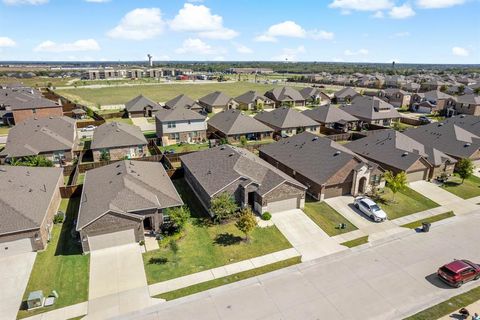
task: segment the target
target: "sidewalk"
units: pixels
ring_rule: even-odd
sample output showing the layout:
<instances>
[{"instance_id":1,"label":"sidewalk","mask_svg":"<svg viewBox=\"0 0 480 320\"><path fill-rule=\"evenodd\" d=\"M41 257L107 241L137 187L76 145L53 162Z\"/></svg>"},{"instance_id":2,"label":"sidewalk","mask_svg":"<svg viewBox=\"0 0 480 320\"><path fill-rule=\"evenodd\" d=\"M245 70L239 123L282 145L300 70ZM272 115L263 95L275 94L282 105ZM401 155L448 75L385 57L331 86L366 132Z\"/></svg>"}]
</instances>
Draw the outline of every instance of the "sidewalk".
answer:
<instances>
[{"instance_id":1,"label":"sidewalk","mask_svg":"<svg viewBox=\"0 0 480 320\"><path fill-rule=\"evenodd\" d=\"M70 319L83 316L87 314L88 308L88 302L85 302L77 304L58 309L43 313L30 317L23 319L26 320L61 320Z\"/></svg>"},{"instance_id":2,"label":"sidewalk","mask_svg":"<svg viewBox=\"0 0 480 320\"><path fill-rule=\"evenodd\" d=\"M153 296L163 293L179 289L201 283L245 271L253 269L284 260L299 256L299 253L293 248L287 249L262 256L219 267L192 274L177 278L154 284L149 286L150 295Z\"/></svg>"}]
</instances>

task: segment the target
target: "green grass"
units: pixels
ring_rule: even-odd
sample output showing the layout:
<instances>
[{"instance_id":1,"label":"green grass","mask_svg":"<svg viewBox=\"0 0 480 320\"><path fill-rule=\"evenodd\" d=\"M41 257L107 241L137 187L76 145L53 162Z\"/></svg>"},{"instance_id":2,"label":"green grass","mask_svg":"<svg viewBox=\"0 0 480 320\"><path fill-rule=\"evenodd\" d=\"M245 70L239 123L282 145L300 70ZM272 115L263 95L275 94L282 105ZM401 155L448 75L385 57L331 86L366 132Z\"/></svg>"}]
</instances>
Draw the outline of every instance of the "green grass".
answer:
<instances>
[{"instance_id":1,"label":"green grass","mask_svg":"<svg viewBox=\"0 0 480 320\"><path fill-rule=\"evenodd\" d=\"M152 131L143 131L143 133L145 137L145 138L150 139L150 138L154 138L158 137L156 135L156 131L150 130Z\"/></svg>"},{"instance_id":2,"label":"green grass","mask_svg":"<svg viewBox=\"0 0 480 320\"><path fill-rule=\"evenodd\" d=\"M160 150L165 151L169 150L168 151L172 150L176 153L189 152L194 151L198 151L210 148L208 143L203 143L201 144L187 144L164 146L159 146Z\"/></svg>"},{"instance_id":3,"label":"green grass","mask_svg":"<svg viewBox=\"0 0 480 320\"><path fill-rule=\"evenodd\" d=\"M53 289L60 295L54 306L33 310L32 311L20 310L18 314L18 318L23 318L32 316L36 314L45 312L86 301L88 297L89 261L89 255L82 255L81 248L79 244L71 236L71 229L74 228L73 219L77 217L80 198L72 198L70 201L65 199L62 200L59 210L66 212L66 221L62 224L53 225L52 238L46 250L38 253L30 277L24 296L24 301L31 291L42 290L45 296L49 296Z\"/></svg>"},{"instance_id":4,"label":"green grass","mask_svg":"<svg viewBox=\"0 0 480 320\"><path fill-rule=\"evenodd\" d=\"M392 193L390 189L386 187L382 196L382 200L378 201L381 207L387 214L389 220L392 220L415 213L438 207L439 205L433 201L423 196L419 193L407 187L405 190L400 191L396 193L395 197L395 201L392 200Z\"/></svg>"},{"instance_id":5,"label":"green grass","mask_svg":"<svg viewBox=\"0 0 480 320\"><path fill-rule=\"evenodd\" d=\"M450 314L459 310L460 308L465 307L479 300L480 300L480 286L469 291L459 295L453 297L443 302L422 311L416 314L405 319L406 320L423 320L438 319L442 317Z\"/></svg>"},{"instance_id":6,"label":"green grass","mask_svg":"<svg viewBox=\"0 0 480 320\"><path fill-rule=\"evenodd\" d=\"M353 231L358 228L350 222L335 210L328 205L327 203L323 202L315 201L311 199L307 199L304 210L308 217L313 220L316 224L330 236L333 236L348 232ZM338 226L342 223L346 224L346 229L339 229Z\"/></svg>"},{"instance_id":7,"label":"green grass","mask_svg":"<svg viewBox=\"0 0 480 320\"><path fill-rule=\"evenodd\" d=\"M178 84L165 84L142 86L142 85L126 87L90 88L81 88L58 90L56 92L72 100L76 100L95 106L97 103L102 105L123 104L132 99L140 94L144 95L155 101L165 102L180 94L185 94L193 99L197 99L210 93L219 90L223 92L231 97L235 97L249 90L256 90L263 94L265 92L277 86L272 84L263 84L247 82L237 82L233 83Z\"/></svg>"},{"instance_id":8,"label":"green grass","mask_svg":"<svg viewBox=\"0 0 480 320\"><path fill-rule=\"evenodd\" d=\"M129 118L112 118L108 119L105 119L106 122L118 122L127 124L132 125L133 125L133 123L131 119Z\"/></svg>"},{"instance_id":9,"label":"green grass","mask_svg":"<svg viewBox=\"0 0 480 320\"><path fill-rule=\"evenodd\" d=\"M187 287L172 291L160 294L161 295L154 296L154 298L159 298L167 300L173 300L217 287L221 286L253 277L297 264L301 263L301 256L292 258L274 263L250 270L238 273L228 276L212 280Z\"/></svg>"},{"instance_id":10,"label":"green grass","mask_svg":"<svg viewBox=\"0 0 480 320\"><path fill-rule=\"evenodd\" d=\"M344 242L345 243L341 243L341 245L348 246L346 247L351 248L368 243L368 236L362 236L364 237L359 237L359 238Z\"/></svg>"},{"instance_id":11,"label":"green grass","mask_svg":"<svg viewBox=\"0 0 480 320\"><path fill-rule=\"evenodd\" d=\"M85 173L82 173L78 174L76 183L77 185L82 184L83 184L85 177Z\"/></svg>"},{"instance_id":12,"label":"green grass","mask_svg":"<svg viewBox=\"0 0 480 320\"><path fill-rule=\"evenodd\" d=\"M444 213L433 216L423 219L406 224L400 226L407 228L414 229L418 228L422 226L422 222L434 223L435 222L446 219L452 217L456 216L455 215L452 210Z\"/></svg>"},{"instance_id":13,"label":"green grass","mask_svg":"<svg viewBox=\"0 0 480 320\"><path fill-rule=\"evenodd\" d=\"M143 255L148 284L155 283L202 271L290 248L292 246L276 227L256 228L251 234L251 238L248 243L243 240L243 235L234 225L234 221L218 225L211 224L206 212L195 197L183 179L173 181L185 203L189 206L192 216L191 220L186 226L178 243L177 262L168 247L169 237L160 242L161 249L148 252ZM157 260L155 264L153 260Z\"/></svg>"},{"instance_id":14,"label":"green grass","mask_svg":"<svg viewBox=\"0 0 480 320\"><path fill-rule=\"evenodd\" d=\"M11 127L5 126L0 126L0 135L8 135L10 128Z\"/></svg>"},{"instance_id":15,"label":"green grass","mask_svg":"<svg viewBox=\"0 0 480 320\"><path fill-rule=\"evenodd\" d=\"M455 174L454 176L450 177L448 181L441 187L446 190L463 199L467 199L475 197L480 195L480 178L473 175L467 179L462 183L460 178Z\"/></svg>"}]
</instances>

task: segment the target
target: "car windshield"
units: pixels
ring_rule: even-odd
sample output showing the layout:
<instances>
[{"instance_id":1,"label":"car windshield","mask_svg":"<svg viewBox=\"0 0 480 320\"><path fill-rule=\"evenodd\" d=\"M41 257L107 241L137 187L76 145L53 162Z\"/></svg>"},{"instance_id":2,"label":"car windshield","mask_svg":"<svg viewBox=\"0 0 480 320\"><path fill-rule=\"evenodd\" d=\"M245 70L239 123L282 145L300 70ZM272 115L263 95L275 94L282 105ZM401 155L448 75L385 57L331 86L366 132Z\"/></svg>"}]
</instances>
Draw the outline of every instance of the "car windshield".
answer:
<instances>
[{"instance_id":1,"label":"car windshield","mask_svg":"<svg viewBox=\"0 0 480 320\"><path fill-rule=\"evenodd\" d=\"M379 209L378 205L373 205L370 207L373 212L380 211L380 207Z\"/></svg>"}]
</instances>

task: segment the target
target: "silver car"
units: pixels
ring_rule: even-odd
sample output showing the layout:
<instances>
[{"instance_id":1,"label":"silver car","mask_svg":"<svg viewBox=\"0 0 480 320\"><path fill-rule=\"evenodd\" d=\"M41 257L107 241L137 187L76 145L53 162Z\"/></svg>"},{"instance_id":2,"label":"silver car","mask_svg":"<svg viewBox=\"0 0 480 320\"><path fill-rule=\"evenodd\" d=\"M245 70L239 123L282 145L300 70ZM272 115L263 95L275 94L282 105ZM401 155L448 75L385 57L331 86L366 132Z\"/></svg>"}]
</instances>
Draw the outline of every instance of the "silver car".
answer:
<instances>
[{"instance_id":1,"label":"silver car","mask_svg":"<svg viewBox=\"0 0 480 320\"><path fill-rule=\"evenodd\" d=\"M368 197L360 196L361 197L356 197L354 201L354 206L366 215L370 217L373 221L377 222L381 222L387 220L387 216L385 212L372 200Z\"/></svg>"}]
</instances>

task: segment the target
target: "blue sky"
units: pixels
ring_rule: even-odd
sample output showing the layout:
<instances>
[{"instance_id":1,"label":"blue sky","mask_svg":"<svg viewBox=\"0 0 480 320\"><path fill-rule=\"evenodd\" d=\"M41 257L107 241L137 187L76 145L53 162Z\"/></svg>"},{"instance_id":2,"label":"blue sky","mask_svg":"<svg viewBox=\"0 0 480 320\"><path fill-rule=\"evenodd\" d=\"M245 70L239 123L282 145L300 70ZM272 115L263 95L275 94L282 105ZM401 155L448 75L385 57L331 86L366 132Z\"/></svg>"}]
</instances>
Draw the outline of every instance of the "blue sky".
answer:
<instances>
[{"instance_id":1,"label":"blue sky","mask_svg":"<svg viewBox=\"0 0 480 320\"><path fill-rule=\"evenodd\" d=\"M480 0L297 0L293 1L255 0L206 0L202 1L150 0L0 0L0 60L144 60L149 52L157 60L245 60L379 62L420 63L480 63Z\"/></svg>"}]
</instances>

